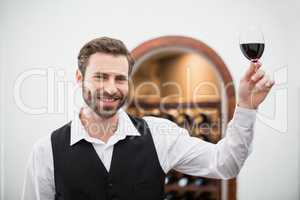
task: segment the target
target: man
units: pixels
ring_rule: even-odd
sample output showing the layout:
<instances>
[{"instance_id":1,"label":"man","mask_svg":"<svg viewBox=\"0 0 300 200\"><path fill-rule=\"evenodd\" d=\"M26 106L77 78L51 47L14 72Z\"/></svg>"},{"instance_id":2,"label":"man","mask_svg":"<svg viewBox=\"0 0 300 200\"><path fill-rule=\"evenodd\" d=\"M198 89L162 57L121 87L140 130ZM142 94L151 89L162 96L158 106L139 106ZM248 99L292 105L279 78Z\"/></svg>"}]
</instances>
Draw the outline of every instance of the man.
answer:
<instances>
[{"instance_id":1,"label":"man","mask_svg":"<svg viewBox=\"0 0 300 200\"><path fill-rule=\"evenodd\" d=\"M156 200L163 200L165 174L172 169L187 174L212 178L227 179L236 177L250 152L250 146L253 136L253 128L256 116L256 109L265 98L274 84L260 69L260 63L252 63L240 82L238 93L239 99L233 118L228 125L226 135L223 139L216 144L206 142L198 138L189 136L188 132L172 122L165 119L153 117L135 118L130 116L121 108L126 101L129 86L128 81L134 62L124 44L118 40L105 37L92 40L81 48L78 58L78 69L76 73L76 80L82 87L82 92L85 105L80 110L73 121L56 130L48 136L35 144L30 158L25 181L23 196L23 200L105 200L112 199L131 200L135 199Z\"/></svg>"}]
</instances>

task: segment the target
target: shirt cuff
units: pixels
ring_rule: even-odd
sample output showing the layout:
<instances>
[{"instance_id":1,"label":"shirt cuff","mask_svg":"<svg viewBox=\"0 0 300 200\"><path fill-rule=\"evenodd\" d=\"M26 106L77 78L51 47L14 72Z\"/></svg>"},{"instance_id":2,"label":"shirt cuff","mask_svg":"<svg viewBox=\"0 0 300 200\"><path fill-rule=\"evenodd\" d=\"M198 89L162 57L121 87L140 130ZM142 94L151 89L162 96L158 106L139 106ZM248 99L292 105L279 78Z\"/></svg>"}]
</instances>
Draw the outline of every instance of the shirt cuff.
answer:
<instances>
[{"instance_id":1,"label":"shirt cuff","mask_svg":"<svg viewBox=\"0 0 300 200\"><path fill-rule=\"evenodd\" d=\"M256 116L257 110L253 109L244 108L237 105L233 116L233 122L237 125L241 127L249 128L253 128L254 125L256 120Z\"/></svg>"}]
</instances>

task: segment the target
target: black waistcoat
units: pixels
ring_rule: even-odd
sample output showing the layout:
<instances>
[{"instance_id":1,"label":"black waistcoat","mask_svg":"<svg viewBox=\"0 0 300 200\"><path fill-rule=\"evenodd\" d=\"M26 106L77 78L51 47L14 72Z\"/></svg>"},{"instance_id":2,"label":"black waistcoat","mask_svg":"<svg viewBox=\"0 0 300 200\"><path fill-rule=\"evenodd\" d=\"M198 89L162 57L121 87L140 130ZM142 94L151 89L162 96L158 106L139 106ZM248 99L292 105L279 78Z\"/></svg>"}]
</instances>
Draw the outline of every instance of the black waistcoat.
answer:
<instances>
[{"instance_id":1,"label":"black waistcoat","mask_svg":"<svg viewBox=\"0 0 300 200\"><path fill-rule=\"evenodd\" d=\"M118 141L114 146L110 170L107 171L91 143L85 140L81 140L70 147L70 123L69 123L53 132L51 136L52 150L53 148L55 186L56 193L55 200L147 200L162 200L164 193L164 186L165 174L160 165L152 137L151 133L146 123L143 119L130 116L131 120L141 135L142 136L128 136L123 140Z\"/></svg>"}]
</instances>

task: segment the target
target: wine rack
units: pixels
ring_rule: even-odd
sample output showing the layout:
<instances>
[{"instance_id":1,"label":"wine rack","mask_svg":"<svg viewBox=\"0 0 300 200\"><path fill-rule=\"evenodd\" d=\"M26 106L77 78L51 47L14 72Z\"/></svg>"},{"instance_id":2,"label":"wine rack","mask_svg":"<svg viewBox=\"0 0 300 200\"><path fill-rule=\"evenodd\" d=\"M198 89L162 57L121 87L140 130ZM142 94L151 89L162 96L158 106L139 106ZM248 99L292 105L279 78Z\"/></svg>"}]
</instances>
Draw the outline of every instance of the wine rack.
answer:
<instances>
[{"instance_id":1,"label":"wine rack","mask_svg":"<svg viewBox=\"0 0 300 200\"><path fill-rule=\"evenodd\" d=\"M162 105L161 103L147 103L139 102L138 106L134 105L129 106L127 110L129 114L140 117L147 116L154 116L168 119L176 123L181 127L186 128L191 136L197 137L212 143L217 143L221 138L222 129L221 126L221 107L220 102L180 103L167 103ZM165 200L221 200L221 181L219 180L193 176L183 174L172 169L167 175L165 181Z\"/></svg>"}]
</instances>

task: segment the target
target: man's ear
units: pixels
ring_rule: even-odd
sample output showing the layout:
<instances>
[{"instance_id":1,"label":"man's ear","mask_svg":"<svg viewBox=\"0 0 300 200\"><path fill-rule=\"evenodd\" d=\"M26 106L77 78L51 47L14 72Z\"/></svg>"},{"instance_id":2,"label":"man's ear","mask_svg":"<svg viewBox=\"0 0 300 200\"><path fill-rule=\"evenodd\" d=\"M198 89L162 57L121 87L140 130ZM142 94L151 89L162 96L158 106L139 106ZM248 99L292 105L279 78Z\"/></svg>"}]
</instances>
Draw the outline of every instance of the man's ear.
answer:
<instances>
[{"instance_id":1,"label":"man's ear","mask_svg":"<svg viewBox=\"0 0 300 200\"><path fill-rule=\"evenodd\" d=\"M77 83L81 85L83 80L83 76L80 70L78 68L76 71L75 78Z\"/></svg>"}]
</instances>

